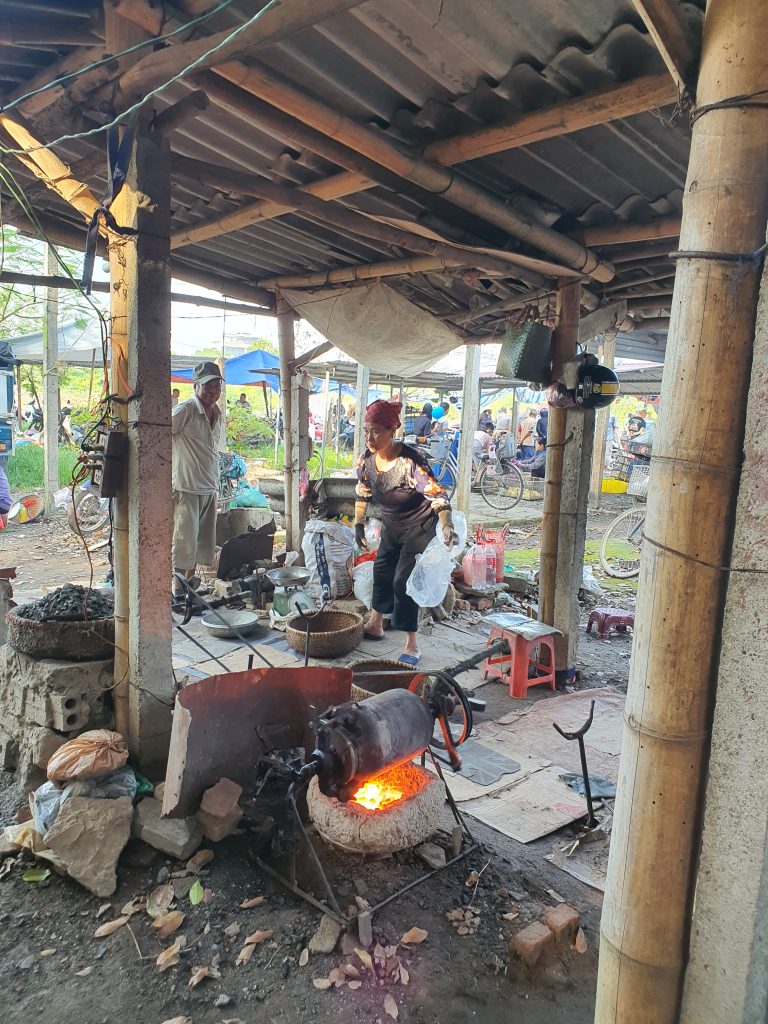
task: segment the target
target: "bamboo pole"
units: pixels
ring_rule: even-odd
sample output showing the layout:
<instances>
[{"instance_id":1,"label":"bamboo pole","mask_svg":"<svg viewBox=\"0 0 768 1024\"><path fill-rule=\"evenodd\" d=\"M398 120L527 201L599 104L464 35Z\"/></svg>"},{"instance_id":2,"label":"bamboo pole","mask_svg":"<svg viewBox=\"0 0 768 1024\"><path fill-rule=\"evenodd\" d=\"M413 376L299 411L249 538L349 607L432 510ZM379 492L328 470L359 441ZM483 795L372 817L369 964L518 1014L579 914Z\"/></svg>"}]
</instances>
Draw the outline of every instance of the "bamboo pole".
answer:
<instances>
[{"instance_id":1,"label":"bamboo pole","mask_svg":"<svg viewBox=\"0 0 768 1024\"><path fill-rule=\"evenodd\" d=\"M45 299L43 333L43 350L42 380L44 429L44 484L46 513L51 516L55 513L54 493L59 488L58 451L59 419L60 407L58 361L58 292L53 288L48 287L45 292ZM47 274L53 273L58 266L56 248L46 245L45 252L44 268Z\"/></svg>"},{"instance_id":2,"label":"bamboo pole","mask_svg":"<svg viewBox=\"0 0 768 1024\"><path fill-rule=\"evenodd\" d=\"M558 546L564 451L566 436L566 410L550 406L548 416L547 450L544 499L540 554L539 591L539 621L554 626ZM552 340L552 359L555 376L559 373L563 362L575 354L578 337L578 329L580 310L580 284L576 283L561 284L557 293L557 308L558 322Z\"/></svg>"},{"instance_id":3,"label":"bamboo pole","mask_svg":"<svg viewBox=\"0 0 768 1024\"><path fill-rule=\"evenodd\" d=\"M622 222L609 225L586 228L581 234L584 244L591 247L653 240L661 238L674 238L679 235L681 223L680 217L672 216L639 223L626 223Z\"/></svg>"},{"instance_id":4,"label":"bamboo pole","mask_svg":"<svg viewBox=\"0 0 768 1024\"><path fill-rule=\"evenodd\" d=\"M293 492L298 486L298 480L295 476L294 455L298 448L294 435L298 433L299 425L293 422L292 379L290 364L295 357L295 347L293 317L293 312L284 300L279 299L277 303L277 319L280 366L280 398L283 420L284 458L284 482L286 550L300 550L297 546L301 539L295 535L299 523L294 523L293 509L294 505Z\"/></svg>"},{"instance_id":5,"label":"bamboo pole","mask_svg":"<svg viewBox=\"0 0 768 1024\"><path fill-rule=\"evenodd\" d=\"M602 921L596 1023L673 1024L677 1021L687 952L715 680L718 667L726 574L716 567L729 564L759 281L757 262L693 258L678 260L659 421L655 437L638 594L635 635L617 797ZM738 103L704 112L694 123L679 247L681 251L750 253L765 243L768 202L764 171L768 165L768 108ZM768 81L768 7L763 0L710 0L705 19L697 98L697 109L764 89Z\"/></svg>"},{"instance_id":6,"label":"bamboo pole","mask_svg":"<svg viewBox=\"0 0 768 1024\"><path fill-rule=\"evenodd\" d=\"M468 253L464 261L424 257L385 261L373 264L362 264L339 268L330 271L294 276L288 275L258 281L260 287L273 288L309 288L346 282L375 279L384 277L444 271L468 266L473 261Z\"/></svg>"}]
</instances>

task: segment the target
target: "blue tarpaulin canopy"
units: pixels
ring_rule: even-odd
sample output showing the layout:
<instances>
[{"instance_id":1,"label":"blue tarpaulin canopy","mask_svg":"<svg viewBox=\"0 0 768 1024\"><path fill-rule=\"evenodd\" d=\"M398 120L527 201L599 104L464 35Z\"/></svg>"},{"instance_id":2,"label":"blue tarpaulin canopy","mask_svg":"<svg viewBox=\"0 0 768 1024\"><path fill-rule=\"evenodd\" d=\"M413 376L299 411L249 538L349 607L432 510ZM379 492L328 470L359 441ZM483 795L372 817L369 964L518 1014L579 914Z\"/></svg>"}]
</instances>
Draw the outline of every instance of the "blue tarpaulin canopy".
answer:
<instances>
[{"instance_id":1,"label":"blue tarpaulin canopy","mask_svg":"<svg viewBox=\"0 0 768 1024\"><path fill-rule=\"evenodd\" d=\"M279 376L276 372L260 374L259 370L279 370L279 357L265 350L257 349L226 360L224 366L225 382L227 386L267 385L275 392L279 391ZM174 371L170 378L175 382L191 382L193 378L193 369Z\"/></svg>"}]
</instances>

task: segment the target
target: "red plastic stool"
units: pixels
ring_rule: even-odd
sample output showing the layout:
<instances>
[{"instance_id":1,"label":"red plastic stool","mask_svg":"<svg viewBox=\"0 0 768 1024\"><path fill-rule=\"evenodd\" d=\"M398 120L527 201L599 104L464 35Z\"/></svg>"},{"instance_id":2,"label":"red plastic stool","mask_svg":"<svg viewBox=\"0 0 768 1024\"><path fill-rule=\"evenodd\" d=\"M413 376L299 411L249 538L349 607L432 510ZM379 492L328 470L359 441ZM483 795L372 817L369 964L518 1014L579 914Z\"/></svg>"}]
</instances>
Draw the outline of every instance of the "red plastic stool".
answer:
<instances>
[{"instance_id":1,"label":"red plastic stool","mask_svg":"<svg viewBox=\"0 0 768 1024\"><path fill-rule=\"evenodd\" d=\"M555 664L554 635L560 631L543 624L533 623L525 628L530 632L534 625L540 630L540 635L533 637L525 637L519 634L515 630L492 626L488 640L487 647L504 637L509 644L511 653L487 658L483 663L483 678L493 677L502 679L508 684L510 697L521 698L527 696L527 691L531 686L546 685L555 690ZM543 660L543 650L548 652L546 663Z\"/></svg>"},{"instance_id":2,"label":"red plastic stool","mask_svg":"<svg viewBox=\"0 0 768 1024\"><path fill-rule=\"evenodd\" d=\"M593 623L597 625L597 632L600 639L606 639L609 634L611 627L615 627L617 631L624 634L629 626L634 629L635 619L634 614L623 609L602 607L593 609L589 617L586 632L590 634Z\"/></svg>"}]
</instances>

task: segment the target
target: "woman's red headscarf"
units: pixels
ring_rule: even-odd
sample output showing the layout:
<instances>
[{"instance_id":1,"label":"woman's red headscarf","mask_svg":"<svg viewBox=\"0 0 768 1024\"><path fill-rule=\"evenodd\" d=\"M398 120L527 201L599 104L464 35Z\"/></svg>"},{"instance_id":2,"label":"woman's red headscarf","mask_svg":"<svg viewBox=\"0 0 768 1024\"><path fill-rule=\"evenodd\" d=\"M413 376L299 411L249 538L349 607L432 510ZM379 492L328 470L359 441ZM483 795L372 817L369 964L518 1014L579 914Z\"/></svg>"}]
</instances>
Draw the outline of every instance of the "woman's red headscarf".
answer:
<instances>
[{"instance_id":1,"label":"woman's red headscarf","mask_svg":"<svg viewBox=\"0 0 768 1024\"><path fill-rule=\"evenodd\" d=\"M397 428L400 424L400 413L402 409L402 403L398 402L389 402L385 400L376 400L369 405L366 409L364 421L388 429L392 429Z\"/></svg>"}]
</instances>

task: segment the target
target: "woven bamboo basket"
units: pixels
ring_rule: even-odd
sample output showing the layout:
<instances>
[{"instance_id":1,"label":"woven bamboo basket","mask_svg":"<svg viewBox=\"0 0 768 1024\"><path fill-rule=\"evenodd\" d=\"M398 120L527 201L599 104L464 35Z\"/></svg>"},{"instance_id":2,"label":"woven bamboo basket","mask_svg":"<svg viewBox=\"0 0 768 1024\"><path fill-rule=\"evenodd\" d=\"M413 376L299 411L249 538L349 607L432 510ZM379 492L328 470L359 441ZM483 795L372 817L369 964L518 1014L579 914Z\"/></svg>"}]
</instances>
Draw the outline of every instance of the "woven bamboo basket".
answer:
<instances>
[{"instance_id":1,"label":"woven bamboo basket","mask_svg":"<svg viewBox=\"0 0 768 1024\"><path fill-rule=\"evenodd\" d=\"M353 673L353 681L350 694L350 701L362 701L374 695L392 689L399 688L408 689L414 677L423 674L394 660L378 659L354 661L347 666ZM370 674L364 679L355 682L355 673L363 673ZM375 676L376 672L381 672L381 676Z\"/></svg>"},{"instance_id":2,"label":"woven bamboo basket","mask_svg":"<svg viewBox=\"0 0 768 1024\"><path fill-rule=\"evenodd\" d=\"M9 645L16 650L34 657L77 661L113 657L115 632L114 619L66 620L39 622L21 617L11 610L7 615Z\"/></svg>"},{"instance_id":3,"label":"woven bamboo basket","mask_svg":"<svg viewBox=\"0 0 768 1024\"><path fill-rule=\"evenodd\" d=\"M334 658L349 653L357 647L363 638L363 618L359 614L334 611L322 611L309 618L309 656L316 658ZM288 621L285 632L287 641L297 652L304 654L307 641L307 619L297 614Z\"/></svg>"}]
</instances>

